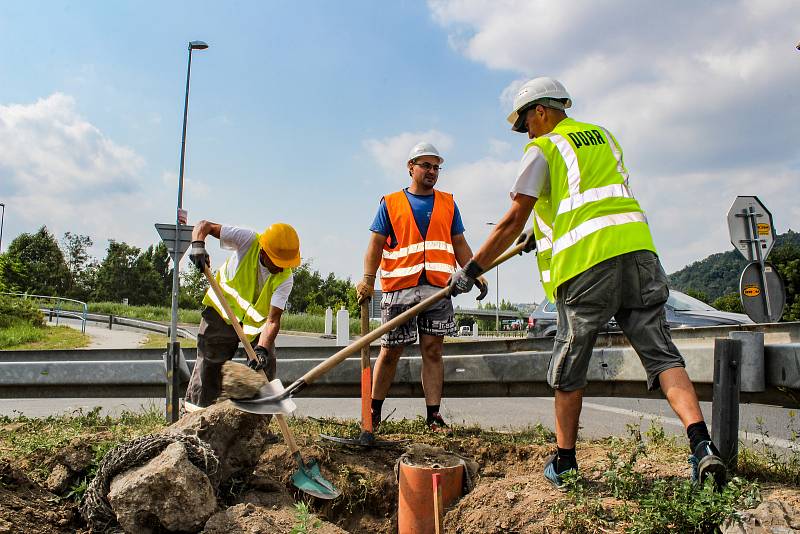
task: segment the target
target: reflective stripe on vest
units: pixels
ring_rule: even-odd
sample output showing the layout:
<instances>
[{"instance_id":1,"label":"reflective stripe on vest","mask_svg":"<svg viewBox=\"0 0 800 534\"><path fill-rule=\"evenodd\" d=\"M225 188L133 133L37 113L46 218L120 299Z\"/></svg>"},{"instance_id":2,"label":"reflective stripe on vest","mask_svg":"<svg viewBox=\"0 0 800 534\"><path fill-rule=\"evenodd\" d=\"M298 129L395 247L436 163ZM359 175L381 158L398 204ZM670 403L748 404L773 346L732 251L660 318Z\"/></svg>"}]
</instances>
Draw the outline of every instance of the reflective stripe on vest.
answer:
<instances>
[{"instance_id":1,"label":"reflective stripe on vest","mask_svg":"<svg viewBox=\"0 0 800 534\"><path fill-rule=\"evenodd\" d=\"M379 272L382 291L389 292L416 286L424 269L427 281L432 285L442 287L446 285L450 275L455 272L456 262L452 241L451 231L455 205L451 194L434 190L434 203L427 233L424 239L418 228L407 196L404 191L398 191L384 197L389 217L397 242L395 247L390 247L390 239L389 235L384 244Z\"/></svg>"},{"instance_id":2,"label":"reflective stripe on vest","mask_svg":"<svg viewBox=\"0 0 800 534\"><path fill-rule=\"evenodd\" d=\"M622 150L608 131L601 127L567 118L563 120L548 134L530 141L526 149L537 145L548 163L551 185L536 202L546 202L546 209L535 210L535 224L537 243L542 253L537 253L540 273L547 297L553 302L556 289L559 285L605 259L636 250L655 250L645 216L628 187L628 173L623 162Z\"/></svg>"},{"instance_id":3,"label":"reflective stripe on vest","mask_svg":"<svg viewBox=\"0 0 800 534\"><path fill-rule=\"evenodd\" d=\"M265 328L271 305L271 297L277 287L291 276L292 270L287 268L276 274L269 274L258 294L259 253L260 249L258 234L244 256L240 256L233 278L228 278L228 259L214 275L226 299L234 313L241 323L244 332L251 341ZM229 321L221 303L210 288L203 299L203 303L214 308L223 319L229 324Z\"/></svg>"}]
</instances>

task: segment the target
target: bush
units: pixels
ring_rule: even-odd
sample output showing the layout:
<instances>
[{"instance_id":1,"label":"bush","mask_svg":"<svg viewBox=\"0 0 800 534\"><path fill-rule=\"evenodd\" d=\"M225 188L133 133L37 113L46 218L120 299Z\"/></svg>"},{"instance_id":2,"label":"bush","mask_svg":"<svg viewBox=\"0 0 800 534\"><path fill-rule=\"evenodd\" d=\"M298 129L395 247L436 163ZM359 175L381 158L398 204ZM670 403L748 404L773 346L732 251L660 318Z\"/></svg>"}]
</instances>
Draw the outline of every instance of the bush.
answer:
<instances>
[{"instance_id":1,"label":"bush","mask_svg":"<svg viewBox=\"0 0 800 534\"><path fill-rule=\"evenodd\" d=\"M19 298L6 295L0 295L0 328L7 328L20 323L38 327L44 326L44 319L42 313L34 306L33 302L23 298Z\"/></svg>"}]
</instances>

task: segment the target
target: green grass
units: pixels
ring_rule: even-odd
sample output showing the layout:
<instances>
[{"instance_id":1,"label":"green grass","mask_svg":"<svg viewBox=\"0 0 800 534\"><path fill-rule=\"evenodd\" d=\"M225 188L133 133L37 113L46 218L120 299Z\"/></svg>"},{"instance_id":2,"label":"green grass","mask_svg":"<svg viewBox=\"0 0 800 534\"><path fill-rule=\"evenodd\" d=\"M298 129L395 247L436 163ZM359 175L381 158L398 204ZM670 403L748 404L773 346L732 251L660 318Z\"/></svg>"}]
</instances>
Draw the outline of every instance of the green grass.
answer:
<instances>
[{"instance_id":1,"label":"green grass","mask_svg":"<svg viewBox=\"0 0 800 534\"><path fill-rule=\"evenodd\" d=\"M147 306L134 306L111 302L96 302L87 304L89 313L107 314L124 317L154 321L167 322L171 321L171 311L169 307ZM281 320L281 330L286 331L317 333L323 334L324 330L324 316L305 314L299 314L283 313ZM178 309L178 322L188 324L200 324L201 310ZM360 320L352 317L349 322L350 335L360 335ZM62 308L64 309L79 310L79 306L69 303ZM381 324L377 321L370 321L370 328L374 329ZM334 316L333 327L333 333L336 334L336 322Z\"/></svg>"},{"instance_id":2,"label":"green grass","mask_svg":"<svg viewBox=\"0 0 800 534\"><path fill-rule=\"evenodd\" d=\"M0 329L0 350L59 350L80 348L89 345L91 338L77 330L66 326L47 326L39 327L22 323L18 323L6 328Z\"/></svg>"}]
</instances>

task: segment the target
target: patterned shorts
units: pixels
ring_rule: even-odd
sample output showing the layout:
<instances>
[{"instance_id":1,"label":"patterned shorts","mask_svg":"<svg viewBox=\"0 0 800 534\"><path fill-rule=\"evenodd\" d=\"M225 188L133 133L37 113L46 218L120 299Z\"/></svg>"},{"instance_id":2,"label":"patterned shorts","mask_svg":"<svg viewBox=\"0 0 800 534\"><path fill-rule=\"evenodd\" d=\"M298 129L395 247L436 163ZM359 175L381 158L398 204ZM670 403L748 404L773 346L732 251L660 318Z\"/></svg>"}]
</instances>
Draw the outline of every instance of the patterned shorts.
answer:
<instances>
[{"instance_id":1,"label":"patterned shorts","mask_svg":"<svg viewBox=\"0 0 800 534\"><path fill-rule=\"evenodd\" d=\"M384 335L381 340L381 345L387 347L408 345L417 342L418 333L435 336L453 335L456 331L456 326L451 298L444 298L417 316L412 318L407 322ZM381 304L382 321L385 323L399 315L428 297L441 290L441 288L424 284L415 287L383 293Z\"/></svg>"}]
</instances>

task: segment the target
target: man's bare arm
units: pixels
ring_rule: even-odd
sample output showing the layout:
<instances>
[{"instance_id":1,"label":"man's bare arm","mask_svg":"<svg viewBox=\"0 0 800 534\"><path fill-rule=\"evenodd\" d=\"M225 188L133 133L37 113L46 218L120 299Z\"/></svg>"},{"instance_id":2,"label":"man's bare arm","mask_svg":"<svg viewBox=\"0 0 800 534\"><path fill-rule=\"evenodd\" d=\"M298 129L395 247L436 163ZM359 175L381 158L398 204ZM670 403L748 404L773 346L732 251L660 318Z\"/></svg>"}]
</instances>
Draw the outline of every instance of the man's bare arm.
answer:
<instances>
[{"instance_id":1,"label":"man's bare arm","mask_svg":"<svg viewBox=\"0 0 800 534\"><path fill-rule=\"evenodd\" d=\"M524 229L525 225L529 218L537 198L519 193L514 196L511 206L494 228L490 235L473 258L477 264L487 270L492 262L512 245Z\"/></svg>"},{"instance_id":2,"label":"man's bare arm","mask_svg":"<svg viewBox=\"0 0 800 534\"><path fill-rule=\"evenodd\" d=\"M459 266L463 267L472 257L472 251L463 233L452 236L452 244L455 256Z\"/></svg>"},{"instance_id":3,"label":"man's bare arm","mask_svg":"<svg viewBox=\"0 0 800 534\"><path fill-rule=\"evenodd\" d=\"M207 236L210 235L220 240L221 224L220 224L205 220L202 220L195 224L192 233L192 241L204 241Z\"/></svg>"}]
</instances>

